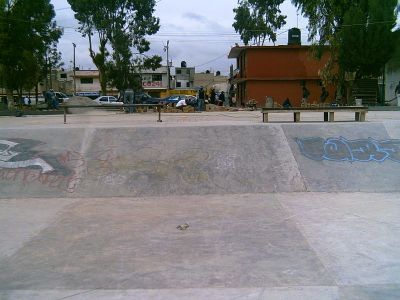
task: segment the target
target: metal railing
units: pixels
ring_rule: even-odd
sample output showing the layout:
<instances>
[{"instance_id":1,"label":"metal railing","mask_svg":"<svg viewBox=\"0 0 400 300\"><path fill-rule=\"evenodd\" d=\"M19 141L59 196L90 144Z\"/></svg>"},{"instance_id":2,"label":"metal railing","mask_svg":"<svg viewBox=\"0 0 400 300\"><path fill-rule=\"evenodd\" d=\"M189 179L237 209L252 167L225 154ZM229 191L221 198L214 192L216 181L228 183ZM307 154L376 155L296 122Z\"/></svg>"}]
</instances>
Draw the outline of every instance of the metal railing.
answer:
<instances>
[{"instance_id":1,"label":"metal railing","mask_svg":"<svg viewBox=\"0 0 400 300\"><path fill-rule=\"evenodd\" d=\"M64 112L63 114L64 118L64 124L68 123L67 122L67 110L70 108L94 108L98 109L117 108L126 108L145 107L156 107L158 113L158 117L157 122L162 122L161 117L161 108L164 107L164 104L131 104L115 105L112 104L108 105L60 105L60 108L62 108ZM134 111L129 111L130 114Z\"/></svg>"}]
</instances>

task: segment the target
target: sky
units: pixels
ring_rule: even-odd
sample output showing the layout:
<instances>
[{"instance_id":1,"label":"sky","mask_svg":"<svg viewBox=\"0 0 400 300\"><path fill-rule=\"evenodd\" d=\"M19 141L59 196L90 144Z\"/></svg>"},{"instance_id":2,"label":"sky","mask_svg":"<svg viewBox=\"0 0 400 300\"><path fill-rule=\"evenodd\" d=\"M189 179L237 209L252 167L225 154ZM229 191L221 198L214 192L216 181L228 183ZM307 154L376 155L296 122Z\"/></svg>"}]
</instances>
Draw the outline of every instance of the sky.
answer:
<instances>
[{"instance_id":1,"label":"sky","mask_svg":"<svg viewBox=\"0 0 400 300\"><path fill-rule=\"evenodd\" d=\"M157 54L163 58L163 65L166 65L166 55L164 47L169 39L169 57L174 67L179 67L182 60L186 62L188 67L196 67L196 72L203 72L207 70L214 72L219 71L223 74L228 74L230 65L235 65L235 61L227 58L230 48L237 44L242 45L240 37L233 29L234 15L233 10L237 5L237 0L158 0L155 15L160 18L161 27L158 33L147 38L151 43L151 50L147 54ZM76 66L82 69L96 69L89 56L87 37L83 38L77 30L78 26L67 0L50 0L55 7L57 25L64 28L64 33L59 42L59 46L66 69L72 69L73 53L73 47L72 43L76 43ZM298 25L302 32L302 40L303 44L307 42L307 20L297 15L297 11L290 1L286 0L281 7L283 15L287 15L286 25L278 31L277 45L287 44L288 35L287 30Z\"/></svg>"}]
</instances>

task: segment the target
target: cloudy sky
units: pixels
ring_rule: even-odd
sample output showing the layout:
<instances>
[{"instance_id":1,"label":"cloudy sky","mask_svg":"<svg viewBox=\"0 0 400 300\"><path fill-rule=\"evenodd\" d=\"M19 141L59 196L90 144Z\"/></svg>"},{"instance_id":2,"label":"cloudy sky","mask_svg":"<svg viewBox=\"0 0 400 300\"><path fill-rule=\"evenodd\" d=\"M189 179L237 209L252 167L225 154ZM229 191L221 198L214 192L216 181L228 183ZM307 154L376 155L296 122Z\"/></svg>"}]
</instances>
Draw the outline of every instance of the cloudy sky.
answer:
<instances>
[{"instance_id":1,"label":"cloudy sky","mask_svg":"<svg viewBox=\"0 0 400 300\"><path fill-rule=\"evenodd\" d=\"M182 60L186 61L188 66L194 66L198 72L207 70L220 71L226 75L229 71L229 66L235 62L226 58L230 49L236 42L241 44L239 36L235 32L232 26L234 19L233 8L237 7L237 0L158 0L156 8L156 16L160 18L161 28L156 35L149 37L151 44L151 54L157 54L163 57L163 64L166 65L166 55L163 49L169 39L169 53L174 66L179 66ZM64 33L59 43L59 49L62 53L66 68L72 68L73 52L72 42L76 44L76 65L83 69L95 69L88 54L88 44L87 39L83 38L77 30L78 25L74 18L74 14L66 0L50 0L55 8L57 25L64 28ZM297 17L297 10L291 5L290 0L286 0L282 7L283 14L287 15L287 24L279 32L277 44L287 44L287 30L298 25L302 30L302 41L306 43L307 37L306 27L308 23L301 16Z\"/></svg>"}]
</instances>

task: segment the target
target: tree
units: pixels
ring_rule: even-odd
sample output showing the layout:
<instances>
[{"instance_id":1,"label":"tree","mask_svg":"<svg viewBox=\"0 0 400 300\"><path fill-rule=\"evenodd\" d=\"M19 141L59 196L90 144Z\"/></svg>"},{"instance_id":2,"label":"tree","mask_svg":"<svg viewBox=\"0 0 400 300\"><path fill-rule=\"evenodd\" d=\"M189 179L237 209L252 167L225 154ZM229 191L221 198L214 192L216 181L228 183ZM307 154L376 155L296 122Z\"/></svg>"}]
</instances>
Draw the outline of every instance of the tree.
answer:
<instances>
[{"instance_id":1,"label":"tree","mask_svg":"<svg viewBox=\"0 0 400 300\"><path fill-rule=\"evenodd\" d=\"M0 0L0 74L2 81L7 93L10 110L14 106L13 93L16 90L21 97L23 88L30 89L36 85L40 77L40 69L43 64L47 50L51 44L56 42L61 35L61 31L57 27L53 19L55 15L53 7L50 3L50 0Z\"/></svg>"},{"instance_id":2,"label":"tree","mask_svg":"<svg viewBox=\"0 0 400 300\"><path fill-rule=\"evenodd\" d=\"M396 23L396 19L397 13L396 8L397 0L339 0L335 1L329 0L291 0L302 12L309 20L309 40L313 42L316 47L316 53L320 55L324 46L330 45L331 59L328 63L327 67L324 71L327 79L339 80L343 80L345 72L351 73L357 78L372 76L376 76L382 73L384 65L389 59L394 48L395 40L393 29ZM340 71L333 75L333 67L337 63Z\"/></svg>"},{"instance_id":3,"label":"tree","mask_svg":"<svg viewBox=\"0 0 400 300\"><path fill-rule=\"evenodd\" d=\"M259 46L264 44L267 37L271 41L275 44L277 37L276 31L286 24L286 16L282 15L279 7L283 2L285 0L238 0L239 6L233 10L235 14L235 21L233 24L234 29L240 34L245 45L248 45L250 41Z\"/></svg>"},{"instance_id":4,"label":"tree","mask_svg":"<svg viewBox=\"0 0 400 300\"><path fill-rule=\"evenodd\" d=\"M53 80L52 82L53 74L53 70L61 68L64 64L65 63L61 61L62 59L61 52L58 51L56 42L55 44L54 42L53 44L49 46L46 52L45 57L45 62L42 69L41 78L42 79L44 78L46 82L45 87L46 85L46 89L50 88L51 90L53 87Z\"/></svg>"},{"instance_id":5,"label":"tree","mask_svg":"<svg viewBox=\"0 0 400 300\"><path fill-rule=\"evenodd\" d=\"M145 38L145 36L155 34L159 29L159 19L153 16L156 0L97 0L94 6L92 0L67 0L75 13L75 17L80 23L80 31L84 37L88 37L89 43L89 52L93 62L99 70L102 93L106 94L107 83L113 83L120 82L122 75L122 83L119 87L132 84L132 80L137 77L133 72L140 66L145 64L146 60L137 59L133 57L133 49L140 54L147 52L150 44ZM92 38L96 34L99 41L99 47L98 52L95 52ZM150 61L162 61L158 58L149 58Z\"/></svg>"},{"instance_id":6,"label":"tree","mask_svg":"<svg viewBox=\"0 0 400 300\"><path fill-rule=\"evenodd\" d=\"M392 31L396 23L396 18L394 13L394 9L397 1L361 0L359 6L352 7L344 14L343 25L338 35L341 43L338 59L341 66L348 72L355 72L357 78L368 76L372 76L376 77L382 74L383 68L385 64L390 58L393 52L395 45L395 37Z\"/></svg>"}]
</instances>

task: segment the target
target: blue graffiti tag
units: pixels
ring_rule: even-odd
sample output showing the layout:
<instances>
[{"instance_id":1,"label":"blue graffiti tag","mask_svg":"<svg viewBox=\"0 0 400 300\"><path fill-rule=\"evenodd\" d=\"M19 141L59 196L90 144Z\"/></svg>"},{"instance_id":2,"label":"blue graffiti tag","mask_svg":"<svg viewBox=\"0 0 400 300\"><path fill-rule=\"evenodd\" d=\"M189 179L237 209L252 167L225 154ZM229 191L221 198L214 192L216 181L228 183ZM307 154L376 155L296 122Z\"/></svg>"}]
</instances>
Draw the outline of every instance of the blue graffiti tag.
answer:
<instances>
[{"instance_id":1,"label":"blue graffiti tag","mask_svg":"<svg viewBox=\"0 0 400 300\"><path fill-rule=\"evenodd\" d=\"M313 137L309 138L294 138L299 147L302 154L310 159L318 161L326 160L331 161L366 162L374 161L378 162L382 162L388 159L398 163L400 163L400 139L391 139L379 141L372 138L365 139L349 140L343 137L324 139L320 137Z\"/></svg>"}]
</instances>

